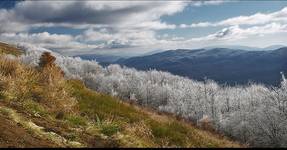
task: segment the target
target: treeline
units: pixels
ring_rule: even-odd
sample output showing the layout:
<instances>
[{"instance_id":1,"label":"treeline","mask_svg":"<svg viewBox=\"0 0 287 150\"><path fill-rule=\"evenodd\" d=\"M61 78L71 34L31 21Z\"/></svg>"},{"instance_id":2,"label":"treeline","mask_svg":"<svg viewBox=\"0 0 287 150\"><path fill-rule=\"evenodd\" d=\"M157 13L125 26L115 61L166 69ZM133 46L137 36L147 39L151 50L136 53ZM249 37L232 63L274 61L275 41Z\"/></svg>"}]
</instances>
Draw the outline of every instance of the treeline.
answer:
<instances>
[{"instance_id":1,"label":"treeline","mask_svg":"<svg viewBox=\"0 0 287 150\"><path fill-rule=\"evenodd\" d=\"M203 119L208 121L215 130L249 145L259 147L287 147L287 81L282 73L281 87L267 87L263 85L251 83L245 86L236 86L232 87L219 85L215 82L211 80L207 80L204 82L200 82L168 73L154 70L146 71L140 71L130 68L121 67L118 65L110 65L106 67L102 67L95 61L89 61L78 58L67 57L54 53L52 54L57 58L56 62L65 73L66 78L78 78L84 81L87 86L97 91L110 94L119 97L123 100L128 100L133 101L141 105L152 107L160 111L172 113L183 117L199 124ZM41 49L27 45L19 45L21 48L26 50L26 54L21 57L22 62L32 65L37 65L40 56L45 49Z\"/></svg>"}]
</instances>

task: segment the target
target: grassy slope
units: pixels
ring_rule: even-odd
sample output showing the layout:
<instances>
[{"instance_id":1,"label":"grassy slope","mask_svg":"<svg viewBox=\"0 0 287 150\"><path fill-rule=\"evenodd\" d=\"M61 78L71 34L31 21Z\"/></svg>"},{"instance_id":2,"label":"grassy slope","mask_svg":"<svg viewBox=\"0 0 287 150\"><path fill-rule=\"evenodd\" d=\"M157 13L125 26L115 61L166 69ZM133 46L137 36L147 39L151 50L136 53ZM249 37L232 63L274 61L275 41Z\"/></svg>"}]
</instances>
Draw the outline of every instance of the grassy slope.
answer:
<instances>
[{"instance_id":1,"label":"grassy slope","mask_svg":"<svg viewBox=\"0 0 287 150\"><path fill-rule=\"evenodd\" d=\"M27 136L28 141L9 142L9 140L0 138L0 147L6 147L10 146L19 147L27 147L31 146L38 147L107 147L241 147L238 143L232 142L221 136L197 128L192 125L168 115L161 115L153 111L123 102L113 97L93 91L85 87L80 80L63 80L59 86L49 87L53 85L38 82L28 82L14 83L25 89L30 89L23 93L17 93L17 87L15 91L5 88L0 81L0 117L5 117L1 121L0 132L4 132L5 127L15 131L18 130ZM65 105L59 105L59 109L49 109L49 103L58 104L56 99L54 103L50 98L48 102L44 100L47 93L40 93L41 90L46 91L49 89L56 95L55 99L67 93L66 99L74 99L78 102L73 112L61 112ZM26 81L26 79L34 76L39 71L21 65L17 66L26 71L16 74L15 78L8 76L6 80L17 81L20 76L24 78L18 81ZM12 126L5 126L7 120L14 122ZM8 135L18 137L17 131ZM4 54L10 53L7 46ZM25 72L32 72L32 76L26 75ZM19 55L13 49L11 53ZM63 90L63 93L59 93L59 91ZM37 88L29 88L33 86ZM12 136L7 139L12 139Z\"/></svg>"},{"instance_id":2,"label":"grassy slope","mask_svg":"<svg viewBox=\"0 0 287 150\"><path fill-rule=\"evenodd\" d=\"M113 97L102 94L97 93L86 88L78 81L69 81L73 88L74 92L73 94L79 99L80 109L83 113L90 118L94 118L96 114L100 119L104 120L108 118L113 118L113 122L120 127L119 132L124 138L119 140L121 146L153 146L160 147L164 146L181 147L237 147L240 146L223 138L219 136L199 129L185 122L176 120L174 117L165 115L160 115L153 111L142 108L122 102ZM116 138L122 137L117 135Z\"/></svg>"},{"instance_id":3,"label":"grassy slope","mask_svg":"<svg viewBox=\"0 0 287 150\"><path fill-rule=\"evenodd\" d=\"M13 46L9 45L5 43L0 42L0 55L3 54L10 54L18 56L19 55L22 53L21 50Z\"/></svg>"}]
</instances>

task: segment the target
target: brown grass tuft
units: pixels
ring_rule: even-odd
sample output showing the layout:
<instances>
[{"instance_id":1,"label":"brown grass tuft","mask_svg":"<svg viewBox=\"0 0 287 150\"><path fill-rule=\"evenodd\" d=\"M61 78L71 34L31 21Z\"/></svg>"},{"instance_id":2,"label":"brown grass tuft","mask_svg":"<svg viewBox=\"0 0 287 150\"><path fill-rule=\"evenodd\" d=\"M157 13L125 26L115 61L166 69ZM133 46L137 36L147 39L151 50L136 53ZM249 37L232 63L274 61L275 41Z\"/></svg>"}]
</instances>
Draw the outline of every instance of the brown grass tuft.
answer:
<instances>
[{"instance_id":1,"label":"brown grass tuft","mask_svg":"<svg viewBox=\"0 0 287 150\"><path fill-rule=\"evenodd\" d=\"M77 109L76 105L77 101L70 94L70 87L66 83L62 72L60 68L54 64L55 58L48 53L42 55L41 60L43 68L37 69L22 64L16 59L11 59L0 57L0 74L1 78L0 80L0 84L2 88L1 92L1 96L6 98L5 99L9 103L15 105L21 105L23 101L32 100L45 106L48 111L53 112L61 112L59 111L68 112L75 112Z\"/></svg>"},{"instance_id":2,"label":"brown grass tuft","mask_svg":"<svg viewBox=\"0 0 287 150\"><path fill-rule=\"evenodd\" d=\"M5 76L12 75L16 72L15 71L19 64L14 60L9 59L3 56L0 56L0 74L4 75Z\"/></svg>"}]
</instances>

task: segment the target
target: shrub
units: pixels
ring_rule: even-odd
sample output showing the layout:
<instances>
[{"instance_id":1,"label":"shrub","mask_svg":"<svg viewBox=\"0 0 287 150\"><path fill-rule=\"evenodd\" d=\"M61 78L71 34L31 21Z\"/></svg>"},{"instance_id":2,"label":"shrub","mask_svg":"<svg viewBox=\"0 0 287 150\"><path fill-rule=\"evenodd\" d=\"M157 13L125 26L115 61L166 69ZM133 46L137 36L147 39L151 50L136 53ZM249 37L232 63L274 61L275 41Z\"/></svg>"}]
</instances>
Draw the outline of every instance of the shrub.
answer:
<instances>
[{"instance_id":1,"label":"shrub","mask_svg":"<svg viewBox=\"0 0 287 150\"><path fill-rule=\"evenodd\" d=\"M70 89L63 76L63 74L59 67L54 64L55 58L48 53L43 54L40 63L44 68L36 69L22 64L16 59L10 59L6 57L0 57L0 96L11 104L25 107L23 101L28 101L32 100L36 102L41 104L47 111L52 112L57 112L61 111L66 112L75 112L77 109L76 105L77 101L71 96L69 91Z\"/></svg>"},{"instance_id":2,"label":"shrub","mask_svg":"<svg viewBox=\"0 0 287 150\"><path fill-rule=\"evenodd\" d=\"M43 52L43 53L40 58L39 61L39 67L41 70L52 71L49 75L50 75L49 78L54 77L54 78L56 77L60 78L64 76L64 72L55 64L56 59L55 57L50 54L52 53L47 52Z\"/></svg>"},{"instance_id":3,"label":"shrub","mask_svg":"<svg viewBox=\"0 0 287 150\"><path fill-rule=\"evenodd\" d=\"M44 103L51 111L56 112L60 111L67 112L73 112L77 109L76 105L77 103L76 99L71 96L69 92L70 88L66 83L63 72L54 62L57 59L48 52L44 52L41 56L39 64L39 69L41 74L39 82L43 88L39 89L38 92L40 96L41 94L42 103Z\"/></svg>"},{"instance_id":4,"label":"shrub","mask_svg":"<svg viewBox=\"0 0 287 150\"><path fill-rule=\"evenodd\" d=\"M52 53L47 52L43 52L43 53L40 58L39 67L43 68L51 66L52 66L56 65L54 63L56 59L55 57L50 54Z\"/></svg>"}]
</instances>

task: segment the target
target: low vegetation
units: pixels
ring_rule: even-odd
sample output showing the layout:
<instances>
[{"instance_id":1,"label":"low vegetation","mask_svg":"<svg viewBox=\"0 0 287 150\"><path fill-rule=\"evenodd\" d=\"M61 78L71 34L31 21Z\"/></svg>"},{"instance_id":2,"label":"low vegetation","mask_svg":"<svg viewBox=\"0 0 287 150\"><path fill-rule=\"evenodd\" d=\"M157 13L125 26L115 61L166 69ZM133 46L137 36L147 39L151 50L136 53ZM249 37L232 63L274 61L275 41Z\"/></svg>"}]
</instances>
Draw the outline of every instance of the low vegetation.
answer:
<instances>
[{"instance_id":1,"label":"low vegetation","mask_svg":"<svg viewBox=\"0 0 287 150\"><path fill-rule=\"evenodd\" d=\"M221 85L211 80L207 79L203 82L198 81L188 78L171 74L167 72L153 70L143 71L139 71L133 68L123 67L115 64L104 67L100 65L95 61L83 60L79 58L68 57L55 53L51 52L57 58L56 63L65 73L65 77L72 79L78 78L85 83L85 86L98 92L117 97L123 101L131 101L136 104L145 107L150 107L158 111L172 114L184 118L205 129L208 129L220 133L253 147L287 147L287 114L287 81L282 71L281 85L277 86L267 86L262 84L250 83L246 85L237 85L235 86ZM21 56L22 62L31 65L38 66L37 60L41 55L43 51L38 48L25 47L25 55ZM135 122L140 117L131 117ZM113 105L110 103L106 104L104 100L103 105ZM99 116L101 118L101 112L97 112Z\"/></svg>"},{"instance_id":2,"label":"low vegetation","mask_svg":"<svg viewBox=\"0 0 287 150\"><path fill-rule=\"evenodd\" d=\"M4 127L13 130L21 130L26 136L37 137L38 140L31 138L31 141L20 141L9 144L4 142L9 136L0 138L0 147L40 147L242 147L238 144L233 142L222 136L206 131L200 129L171 115L161 114L147 108L143 108L135 105L120 101L119 99L108 95L96 92L85 87L82 81L74 79L64 79L65 75L55 63L55 58L49 53L43 53L40 60L38 68L22 64L17 57L7 57L7 51L0 56L0 116L2 124L7 120L15 123L16 125ZM6 134L17 137L17 133L10 131L14 134ZM0 132L3 132L4 125L0 126Z\"/></svg>"},{"instance_id":3,"label":"low vegetation","mask_svg":"<svg viewBox=\"0 0 287 150\"><path fill-rule=\"evenodd\" d=\"M11 54L16 56L20 56L18 55L22 54L22 50L17 48L14 46L12 46L8 44L0 42L0 55L3 54Z\"/></svg>"}]
</instances>

